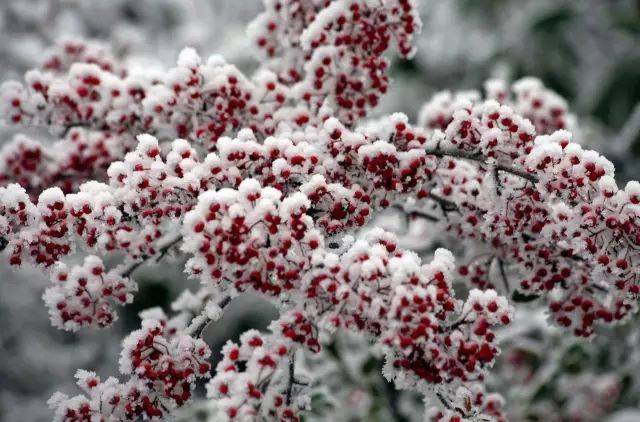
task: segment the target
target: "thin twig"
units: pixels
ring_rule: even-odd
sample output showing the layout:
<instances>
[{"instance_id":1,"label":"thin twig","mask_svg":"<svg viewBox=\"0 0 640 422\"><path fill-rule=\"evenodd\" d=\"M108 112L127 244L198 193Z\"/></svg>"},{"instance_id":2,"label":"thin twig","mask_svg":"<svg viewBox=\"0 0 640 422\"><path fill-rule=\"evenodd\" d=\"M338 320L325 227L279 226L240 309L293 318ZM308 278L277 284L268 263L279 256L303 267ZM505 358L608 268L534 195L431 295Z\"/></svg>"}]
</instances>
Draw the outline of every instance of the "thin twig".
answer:
<instances>
[{"instance_id":1,"label":"thin twig","mask_svg":"<svg viewBox=\"0 0 640 422\"><path fill-rule=\"evenodd\" d=\"M433 200L439 203L442 209L445 214L448 212L459 212L459 210L458 206L454 202L437 195L430 192L428 198Z\"/></svg>"},{"instance_id":2,"label":"thin twig","mask_svg":"<svg viewBox=\"0 0 640 422\"><path fill-rule=\"evenodd\" d=\"M121 272L122 277L126 278L130 277L133 272L151 258L147 255L143 255L140 260L133 263L128 267L124 270Z\"/></svg>"},{"instance_id":3,"label":"thin twig","mask_svg":"<svg viewBox=\"0 0 640 422\"><path fill-rule=\"evenodd\" d=\"M471 153L463 151L456 151L435 149L429 150L428 148L425 152L429 155L433 155L437 157L448 157L473 161L480 163L487 164L488 158L479 154ZM537 183L539 178L521 169L514 167L497 163L493 166L496 170L506 172L523 178L533 183Z\"/></svg>"},{"instance_id":4,"label":"thin twig","mask_svg":"<svg viewBox=\"0 0 640 422\"><path fill-rule=\"evenodd\" d=\"M399 205L393 205L393 208L406 213L410 216L413 217L418 217L423 218L430 221L437 222L441 220L437 217L431 214L429 214L419 210L413 210L409 211L405 210L403 206Z\"/></svg>"},{"instance_id":5,"label":"thin twig","mask_svg":"<svg viewBox=\"0 0 640 422\"><path fill-rule=\"evenodd\" d=\"M177 244L182 241L183 237L180 235L171 240L164 245L160 248L159 253L155 261L158 262L166 255L171 248Z\"/></svg>"},{"instance_id":6,"label":"thin twig","mask_svg":"<svg viewBox=\"0 0 640 422\"><path fill-rule=\"evenodd\" d=\"M293 386L295 379L295 351L291 357L289 361L289 377L286 392L286 405L290 407Z\"/></svg>"},{"instance_id":7,"label":"thin twig","mask_svg":"<svg viewBox=\"0 0 640 422\"><path fill-rule=\"evenodd\" d=\"M165 244L161 246L157 253L153 255L142 255L141 259L129 265L129 266L122 270L121 275L126 278L130 276L136 270L142 265L147 262L152 258L156 257L155 261L158 262L167 254L170 249L182 240L182 234L166 242Z\"/></svg>"},{"instance_id":8,"label":"thin twig","mask_svg":"<svg viewBox=\"0 0 640 422\"><path fill-rule=\"evenodd\" d=\"M205 316L205 317L196 327L189 330L191 333L192 337L199 338L201 337L204 331L213 321L211 318ZM223 309L230 303L232 298L230 296L226 296L218 302L217 306ZM199 316L201 316L205 312L204 309Z\"/></svg>"},{"instance_id":9,"label":"thin twig","mask_svg":"<svg viewBox=\"0 0 640 422\"><path fill-rule=\"evenodd\" d=\"M443 405L449 410L453 410L452 406L451 405L445 397L439 392L437 392L436 395Z\"/></svg>"},{"instance_id":10,"label":"thin twig","mask_svg":"<svg viewBox=\"0 0 640 422\"><path fill-rule=\"evenodd\" d=\"M498 258L498 264L500 272L505 288L506 293L509 294L510 292L510 288L509 284L508 279L505 272L504 263L502 259Z\"/></svg>"}]
</instances>

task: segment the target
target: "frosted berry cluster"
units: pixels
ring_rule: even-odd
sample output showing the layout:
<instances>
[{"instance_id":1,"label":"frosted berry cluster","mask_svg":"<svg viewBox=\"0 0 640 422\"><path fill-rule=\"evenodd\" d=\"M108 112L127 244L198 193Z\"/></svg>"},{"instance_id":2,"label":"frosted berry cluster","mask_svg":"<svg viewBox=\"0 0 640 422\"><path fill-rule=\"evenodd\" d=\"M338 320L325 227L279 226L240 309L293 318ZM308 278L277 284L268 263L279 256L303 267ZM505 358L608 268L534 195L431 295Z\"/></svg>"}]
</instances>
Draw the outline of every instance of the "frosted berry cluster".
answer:
<instances>
[{"instance_id":1,"label":"frosted berry cluster","mask_svg":"<svg viewBox=\"0 0 640 422\"><path fill-rule=\"evenodd\" d=\"M491 291L473 291L466 302L453 298L450 278L454 265L452 255L446 250L438 250L433 262L423 266L417 256L399 249L390 233L377 231L364 240L356 241L341 255L318 249L309 268L299 276L302 286L292 290L281 305L290 310L272 323L268 337L254 332L245 333L240 344L228 343L223 352L224 356L209 386L209 395L219 400L219 409L222 415L236 421L259 416L276 417L280 420L298 420L299 414L308 404L304 388L297 382L294 369L287 370L287 365L293 365L296 349L302 348L314 353L320 350L319 333L324 330L330 332L342 328L364 334L386 351L385 376L394 381L397 387L417 390L426 393L436 389L446 395L457 386L479 378L485 368L492 365L499 350L496 346L493 326L510 323L513 311L504 298Z\"/></svg>"},{"instance_id":2,"label":"frosted berry cluster","mask_svg":"<svg viewBox=\"0 0 640 422\"><path fill-rule=\"evenodd\" d=\"M117 317L113 308L113 304L124 305L132 302L134 293L137 289L136 283L113 271L106 272L102 261L96 256L87 256L82 266L76 266L70 273L65 264L61 263L53 270L52 281L53 286L47 289L44 295L44 300L49 310L53 325L62 329L75 331L84 326L97 325L102 327L110 325Z\"/></svg>"},{"instance_id":3,"label":"frosted berry cluster","mask_svg":"<svg viewBox=\"0 0 640 422\"><path fill-rule=\"evenodd\" d=\"M299 374L296 356L321 353L324 338L339 329L360 335L385 356L384 376L398 388L414 390L441 403L427 415L436 421L505 420L502 398L484 390L484 377L500 352L495 330L512 321L514 309L507 298L513 293L539 297L547 303L553 320L579 337L593 337L596 326L622 321L638 310L640 184L634 181L619 189L611 162L573 141L575 122L564 101L535 79L487 83L485 97L478 92L440 93L424 106L416 125L400 113L363 121L389 87L386 52L394 45L402 58L413 55L411 41L422 25L412 0L265 0L265 12L250 25L250 38L266 56L256 72L249 77L217 55L203 61L193 49L182 50L176 67L156 75L131 74L108 50L98 44L68 41L53 51L41 68L28 72L24 83L6 82L0 89L0 113L11 125L46 126L57 139L54 149L19 134L0 151L0 248L11 266L34 264L51 273L52 284L43 296L54 326L67 330L108 325L116 319L114 307L132 302L136 286L132 276L141 265L181 252L188 260L184 271L202 283L199 292L184 292L173 305L178 314L170 319L157 309L142 313L142 327L125 338L120 364L124 382L80 370L77 382L86 394L70 398L58 393L50 400L59 421L162 419L191 400L197 382L210 376L209 348L200 337L209 324L219 318L228 302L246 292L258 293L278 306L280 314L266 333L250 331L225 347L207 391L219 418L237 420L299 420L310 406L310 380ZM391 208L434 223L429 230L452 233L470 251L456 260L448 250L438 249L429 263L401 246L393 234L378 228L364 228L380 210ZM466 300L455 297L454 280L468 281ZM117 255L123 262L108 268L102 262ZM70 264L71 254L88 255L81 264Z\"/></svg>"},{"instance_id":4,"label":"frosted berry cluster","mask_svg":"<svg viewBox=\"0 0 640 422\"><path fill-rule=\"evenodd\" d=\"M120 420L161 419L168 415L170 411L190 401L197 379L208 378L211 366L208 360L211 352L205 341L187 335L180 320L168 319L160 309L149 309L141 314L142 328L131 333L124 341L120 359L120 373L129 378L123 383L112 376L103 382L94 372L79 370L76 376L78 385L85 394L69 397L61 393L56 393L48 402L55 411L54 421Z\"/></svg>"},{"instance_id":5,"label":"frosted berry cluster","mask_svg":"<svg viewBox=\"0 0 640 422\"><path fill-rule=\"evenodd\" d=\"M514 84L514 90L519 93L513 101L504 95L505 105L492 100L481 100L479 94L465 94L446 102L442 95L423 109L423 123L430 121L428 116L450 114L443 132L434 129L427 151L440 158L437 185L430 191L450 202L446 228L457 235L480 241L489 247L485 254L460 267L460 274L479 287L497 287L487 279L495 263L511 272L516 271L521 278L515 287L527 294L544 295L557 324L570 328L578 336L591 337L596 322L605 323L622 320L635 309L638 289L637 259L638 229L637 182L629 182L624 189L619 189L614 178L613 165L594 151L588 151L572 141L572 133L562 129L568 122L556 123L550 127L540 124L534 125L513 109L527 110L522 101L545 101L545 91L530 79ZM528 87L527 97L522 97L523 87ZM555 131L537 133L535 129Z\"/></svg>"},{"instance_id":6,"label":"frosted berry cluster","mask_svg":"<svg viewBox=\"0 0 640 422\"><path fill-rule=\"evenodd\" d=\"M78 189L82 183L93 178L103 180L107 177L106 170L114 160L122 158L130 143L123 143L120 138L107 133L86 131L80 128L71 128L65 137L50 147L38 141L20 134L4 145L0 151L0 183L19 183L34 199L41 192L51 186L57 186L65 192L72 192Z\"/></svg>"},{"instance_id":7,"label":"frosted berry cluster","mask_svg":"<svg viewBox=\"0 0 640 422\"><path fill-rule=\"evenodd\" d=\"M281 42L278 52L280 67L292 62L288 74L296 83L271 70L267 64L250 78L217 55L205 62L190 48L181 53L176 67L161 76L127 74L122 65L105 47L95 43L66 41L50 54L41 67L26 73L24 84L13 81L5 82L0 90L0 111L9 124L50 127L53 133L65 137L72 127L83 127L102 134L103 143L118 137L119 151L107 150L112 161L136 145L131 134L145 133L184 138L212 148L219 137L247 127L265 137L273 133L278 124L283 121L303 126L312 119L316 121L335 115L349 124L366 115L366 109L376 105L380 96L388 88L387 61L383 55L389 48L393 37L401 55L408 56L414 51L410 41L420 29L420 22L411 0L386 1L374 6L362 0L341 0L307 5L299 1L266 3L267 11L252 24L251 35L262 48L268 37ZM62 151L60 160L70 162L77 159L78 151ZM97 160L82 163L92 169L100 170L100 154ZM2 178L18 181L21 173L6 172ZM93 178L91 172L86 172L84 181Z\"/></svg>"},{"instance_id":8,"label":"frosted berry cluster","mask_svg":"<svg viewBox=\"0 0 640 422\"><path fill-rule=\"evenodd\" d=\"M307 123L313 116L323 119L333 116L349 125L366 116L368 111L377 105L381 97L388 90L389 80L386 74L389 65L388 60L382 55L394 42L401 57L411 57L415 51L412 40L422 27L413 0L393 0L378 2L370 2L358 0L314 1L286 0L265 2L266 10L249 26L249 36L268 59L268 65L285 85L291 88L291 96L297 109L302 103L309 110L309 114L301 114L296 118L299 124Z\"/></svg>"},{"instance_id":9,"label":"frosted berry cluster","mask_svg":"<svg viewBox=\"0 0 640 422\"><path fill-rule=\"evenodd\" d=\"M504 404L504 400L500 395L492 393L487 393L480 385L476 385L469 389L460 388L456 391L456 395L451 400L443 399L441 405L442 408L436 407L427 410L427 416L431 422L452 422L481 421L490 420L498 422L505 422L508 420L503 408Z\"/></svg>"}]
</instances>

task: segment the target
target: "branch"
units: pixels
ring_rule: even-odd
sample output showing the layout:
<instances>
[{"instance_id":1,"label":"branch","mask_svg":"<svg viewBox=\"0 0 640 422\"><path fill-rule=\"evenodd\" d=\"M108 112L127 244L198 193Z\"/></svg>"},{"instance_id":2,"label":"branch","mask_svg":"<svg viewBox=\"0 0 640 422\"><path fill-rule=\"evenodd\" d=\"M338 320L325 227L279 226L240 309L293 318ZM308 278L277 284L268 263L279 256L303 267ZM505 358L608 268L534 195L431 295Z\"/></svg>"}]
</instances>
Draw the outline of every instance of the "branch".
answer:
<instances>
[{"instance_id":1,"label":"branch","mask_svg":"<svg viewBox=\"0 0 640 422\"><path fill-rule=\"evenodd\" d=\"M70 131L75 128L83 128L87 129L91 127L90 126L89 124L85 122L76 122L78 123L74 123L63 125L61 129L62 129L60 134L59 135L60 138L66 138ZM49 123L49 127L54 127L53 123Z\"/></svg>"},{"instance_id":2,"label":"branch","mask_svg":"<svg viewBox=\"0 0 640 422\"><path fill-rule=\"evenodd\" d=\"M158 262L167 254L170 249L182 240L182 235L178 235L160 247L157 253L153 255L142 255L140 260L133 263L124 269L122 271L121 275L124 277L130 277L133 272L139 268L139 267L153 258L156 257L156 262Z\"/></svg>"},{"instance_id":3,"label":"branch","mask_svg":"<svg viewBox=\"0 0 640 422\"><path fill-rule=\"evenodd\" d=\"M441 207L444 214L448 212L459 212L459 209L456 203L433 193L429 192L428 200L429 198L437 202Z\"/></svg>"},{"instance_id":4,"label":"branch","mask_svg":"<svg viewBox=\"0 0 640 422\"><path fill-rule=\"evenodd\" d=\"M463 151L457 151L434 149L424 151L429 155L432 155L438 157L449 157L459 159L464 159L477 162L483 164L487 164L488 158L479 154L471 153ZM533 183L538 183L538 178L522 169L511 166L495 163L494 166L496 170L505 172L525 179Z\"/></svg>"},{"instance_id":5,"label":"branch","mask_svg":"<svg viewBox=\"0 0 640 422\"><path fill-rule=\"evenodd\" d=\"M437 217L419 210L415 210L409 211L405 210L401 205L393 205L393 208L406 213L407 214L412 217L418 217L423 218L430 221L437 222L441 220Z\"/></svg>"},{"instance_id":6,"label":"branch","mask_svg":"<svg viewBox=\"0 0 640 422\"><path fill-rule=\"evenodd\" d=\"M449 410L453 410L452 406L451 405L445 397L439 392L437 392L436 395L441 402L445 407L445 408Z\"/></svg>"},{"instance_id":7,"label":"branch","mask_svg":"<svg viewBox=\"0 0 640 422\"><path fill-rule=\"evenodd\" d=\"M500 272L505 288L507 294L510 294L510 288L509 284L508 279L505 272L504 263L502 259L498 258L498 263Z\"/></svg>"},{"instance_id":8,"label":"branch","mask_svg":"<svg viewBox=\"0 0 640 422\"><path fill-rule=\"evenodd\" d=\"M195 327L190 326L187 330L193 337L200 338L204 331L213 320L206 315L204 309L200 314L193 319L201 318L201 321L197 322L191 322L196 324ZM223 309L230 303L232 298L230 296L226 296L220 300L217 305L222 309Z\"/></svg>"},{"instance_id":9,"label":"branch","mask_svg":"<svg viewBox=\"0 0 640 422\"><path fill-rule=\"evenodd\" d=\"M169 241L159 249L159 254L157 254L157 258L155 260L156 263L160 261L168 252L171 248L177 244L182 241L183 238L182 235L177 235L174 239Z\"/></svg>"},{"instance_id":10,"label":"branch","mask_svg":"<svg viewBox=\"0 0 640 422\"><path fill-rule=\"evenodd\" d=\"M469 415L462 409L458 407L454 407L444 396L441 392L437 392L436 395L440 401L445 407L447 409L451 411L454 411L458 413L463 417L465 418Z\"/></svg>"},{"instance_id":11,"label":"branch","mask_svg":"<svg viewBox=\"0 0 640 422\"><path fill-rule=\"evenodd\" d=\"M295 352L294 352L291 357L289 361L289 375L287 387L286 392L286 406L290 406L291 402L291 398L293 386L295 379Z\"/></svg>"},{"instance_id":12,"label":"branch","mask_svg":"<svg viewBox=\"0 0 640 422\"><path fill-rule=\"evenodd\" d=\"M445 326L446 331L452 331L456 329L462 325L468 322L466 319L469 314L469 312L466 313L466 314L461 317L456 321L450 325L446 327Z\"/></svg>"}]
</instances>

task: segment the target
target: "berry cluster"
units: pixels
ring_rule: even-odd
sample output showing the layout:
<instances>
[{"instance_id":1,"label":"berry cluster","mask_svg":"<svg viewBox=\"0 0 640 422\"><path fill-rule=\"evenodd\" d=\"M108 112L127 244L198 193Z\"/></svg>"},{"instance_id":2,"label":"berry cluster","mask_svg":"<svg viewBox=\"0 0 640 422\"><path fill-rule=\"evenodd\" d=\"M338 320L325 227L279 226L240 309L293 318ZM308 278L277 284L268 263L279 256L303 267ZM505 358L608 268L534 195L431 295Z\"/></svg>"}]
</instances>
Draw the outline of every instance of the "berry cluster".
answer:
<instances>
[{"instance_id":1,"label":"berry cluster","mask_svg":"<svg viewBox=\"0 0 640 422\"><path fill-rule=\"evenodd\" d=\"M70 398L62 393L57 393L50 399L49 404L56 411L54 420L68 422L98 420L117 420L162 419L172 410L187 403L191 399L196 380L209 377L211 365L207 362L211 352L205 341L187 335L179 319L168 319L160 309L150 309L141 314L142 328L133 332L124 340L120 360L120 372L130 379L122 383L112 376L103 382L94 373L82 370L77 372L78 384L85 394Z\"/></svg>"},{"instance_id":2,"label":"berry cluster","mask_svg":"<svg viewBox=\"0 0 640 422\"><path fill-rule=\"evenodd\" d=\"M266 9L250 26L249 34L254 43L266 53L270 67L286 85L291 87L293 99L305 105L311 114L300 116L298 122L304 124L314 115L323 119L333 115L349 126L367 115L368 110L376 106L389 85L387 71L389 64L382 54L395 42L401 57L411 57L415 51L412 41L421 28L421 23L413 0L396 0L373 3L360 0L315 1L286 0L265 2Z\"/></svg>"},{"instance_id":3,"label":"berry cluster","mask_svg":"<svg viewBox=\"0 0 640 422\"><path fill-rule=\"evenodd\" d=\"M52 275L53 286L47 289L43 298L49 310L53 326L63 329L75 331L84 326L95 325L102 327L109 326L117 317L111 303L123 305L133 302L133 293L138 289L134 281L125 278L113 271L106 271L100 258L93 256L87 256L84 261L82 266L76 266L70 273L64 263L59 263Z\"/></svg>"},{"instance_id":4,"label":"berry cluster","mask_svg":"<svg viewBox=\"0 0 640 422\"><path fill-rule=\"evenodd\" d=\"M36 198L39 193L51 186L56 186L62 189L65 193L72 192L78 189L82 183L93 178L100 180L106 179L106 170L112 162L123 157L126 147L119 137L115 137L108 133L98 132L91 132L78 128L73 128L66 134L64 138L49 148L40 142L22 135L17 135L0 149L0 183L17 183L27 191L32 198Z\"/></svg>"},{"instance_id":5,"label":"berry cluster","mask_svg":"<svg viewBox=\"0 0 640 422\"><path fill-rule=\"evenodd\" d=\"M497 296L494 291L481 292L475 289L465 303L454 298L450 279L455 264L449 251L438 250L432 264L421 265L419 258L398 248L392 235L378 230L365 240L356 241L340 255L319 249L314 255L310 268L299 276L303 286L277 298L288 311L271 324L269 336L253 332L245 333L239 345L229 342L223 352L225 357L218 365L216 375L209 384L210 396L219 399L220 411L229 418L241 420L249 415L277 416L287 420L297 420L299 411L305 409L304 388L299 388L293 370L287 371L287 364L292 365L295 350L301 347L313 352L319 352L318 333L323 330L333 331L337 328L363 333L387 352L385 375L399 387L426 392L435 387L447 395L457 385L470 385L482 375L484 368L492 365L498 351L492 326L510 323L512 311L505 298ZM293 390L297 401L292 401Z\"/></svg>"},{"instance_id":6,"label":"berry cluster","mask_svg":"<svg viewBox=\"0 0 640 422\"><path fill-rule=\"evenodd\" d=\"M490 393L486 393L480 385L475 385L470 389L459 388L456 392L456 397L452 400L443 400L442 404L444 408L433 407L427 410L428 420L432 422L449 422L482 421L489 420L497 422L507 422L507 417L503 409L504 401L500 395Z\"/></svg>"},{"instance_id":7,"label":"berry cluster","mask_svg":"<svg viewBox=\"0 0 640 422\"><path fill-rule=\"evenodd\" d=\"M225 304L243 292L258 292L282 310L265 335L252 330L226 346L208 390L222 418L297 420L309 406L307 383L296 372L296 354L321 352L320 336L341 329L362 335L387 357L383 374L398 387L438 396L443 407L428 414L436 421L504 419L502 398L484 391L484 375L500 353L494 328L510 323L514 312L506 297L498 294L494 274L499 270L505 290L544 297L557 324L584 338L594 335L595 324L621 321L638 309L640 186L636 181L619 190L610 161L572 141L574 122L563 100L534 79L522 79L509 88L504 82L488 81L485 98L478 92L441 93L423 107L417 126L401 113L361 122L388 87L386 52L394 40L402 58L413 54L411 42L421 25L412 0L265 0L266 11L251 25L250 36L268 58L251 78L216 55L205 62L191 49L184 49L175 68L156 76L129 74L107 50L90 43L65 42L39 69L26 74L26 83L6 82L0 90L0 112L12 125L44 125L60 138L52 150L19 134L0 153L0 233L0 250L6 250L10 265L37 264L50 270L53 284L44 295L54 325L66 330L109 325L116 317L112 306L131 302L136 286L130 276L141 264L179 250L189 256L186 272L203 283L200 292L183 294L174 306L180 313L171 320L157 310L145 312L141 329L132 333L123 344L120 371L130 379L122 383L112 377L103 383L94 373L79 371L78 384L87 394L71 398L57 393L51 401L59 420L161 419L190 400L197 379L209 377L209 348L199 337L208 323L219 318ZM415 253L401 248L393 235L378 228L351 237L381 210L391 206L430 221L462 241L472 252L456 270L452 253L439 248L428 265ZM452 282L459 277L473 287L464 301L456 298ZM73 251L95 253L70 269L61 261ZM124 255L123 264L107 270L98 256Z\"/></svg>"},{"instance_id":8,"label":"berry cluster","mask_svg":"<svg viewBox=\"0 0 640 422\"><path fill-rule=\"evenodd\" d=\"M479 287L496 287L488 278L496 262L504 274L517 272L521 281L517 287L527 294L544 295L555 320L561 326L570 327L576 336L593 336L595 322L609 323L623 319L636 308L638 285L637 261L638 231L637 182L630 182L624 190L618 188L613 177L613 165L594 151L587 151L572 141L572 134L564 130L557 130L548 134L536 135L536 129L546 131L566 126L568 121L545 125L549 117L528 115L536 125L514 110L527 110L526 103L533 98L552 103L553 95L543 90L532 80L523 80L514 85L517 96L513 103L506 95L495 95L495 83L489 85L489 94L504 99L504 105L492 100L481 100L479 94L468 93L454 98L444 93L423 108L422 121L432 132L426 153L438 158L437 179L429 192L447 200L443 211L447 216L447 230L485 245L485 251L459 269L460 274ZM445 132L440 132L434 116L439 116Z\"/></svg>"}]
</instances>

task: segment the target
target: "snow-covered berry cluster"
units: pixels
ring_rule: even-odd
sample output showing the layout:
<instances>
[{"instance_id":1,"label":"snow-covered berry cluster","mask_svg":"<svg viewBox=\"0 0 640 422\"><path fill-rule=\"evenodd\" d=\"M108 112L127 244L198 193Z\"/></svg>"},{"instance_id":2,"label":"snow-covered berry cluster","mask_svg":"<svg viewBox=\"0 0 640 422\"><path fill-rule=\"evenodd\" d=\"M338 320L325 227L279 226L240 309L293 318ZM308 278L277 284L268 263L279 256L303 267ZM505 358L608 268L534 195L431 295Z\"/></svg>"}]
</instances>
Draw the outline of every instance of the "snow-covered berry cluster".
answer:
<instances>
[{"instance_id":1,"label":"snow-covered berry cluster","mask_svg":"<svg viewBox=\"0 0 640 422\"><path fill-rule=\"evenodd\" d=\"M383 54L394 42L401 57L411 57L416 50L411 41L421 28L421 23L413 0L392 0L377 2L358 0L314 1L287 0L265 2L266 10L249 26L249 37L268 57L268 65L291 90L291 98L307 107L310 113L298 116L298 123L305 124L314 116L324 119L333 115L349 125L366 116L369 110L377 105L382 95L387 91L389 84L387 73L389 63Z\"/></svg>"},{"instance_id":2,"label":"snow-covered berry cluster","mask_svg":"<svg viewBox=\"0 0 640 422\"><path fill-rule=\"evenodd\" d=\"M508 420L503 408L504 404L504 400L500 395L493 393L486 393L481 385L476 384L470 389L459 388L456 392L456 396L451 401L444 399L441 404L441 407L434 407L427 410L427 416L431 422L449 422L482 421L489 420L497 422L505 422Z\"/></svg>"},{"instance_id":3,"label":"snow-covered berry cluster","mask_svg":"<svg viewBox=\"0 0 640 422\"><path fill-rule=\"evenodd\" d=\"M577 336L593 336L595 322L608 323L623 319L636 308L638 285L637 261L638 229L637 182L630 182L624 190L618 188L613 175L613 165L594 151L587 151L572 140L572 134L564 129L568 122L546 126L523 117L527 112L523 98L552 98L533 80L522 80L513 85L518 94L513 101L507 96L492 95L505 99L503 105L491 99L482 100L478 93L465 93L454 98L447 94L440 95L423 109L422 121L432 133L426 147L428 156L438 157L437 178L429 191L449 202L439 204L447 218L447 229L460 236L478 241L486 246L485 250L459 269L460 274L480 288L496 287L488 278L497 264L506 282L506 273L517 272L520 278L518 288L527 294L544 295L557 324L571 328ZM446 115L441 119L443 132L435 122ZM491 83L488 96L495 86Z\"/></svg>"},{"instance_id":4,"label":"snow-covered berry cluster","mask_svg":"<svg viewBox=\"0 0 640 422\"><path fill-rule=\"evenodd\" d=\"M102 327L109 326L117 317L113 308L112 304L124 305L132 302L133 294L137 289L135 282L126 278L114 271L106 271L100 258L93 256L87 256L81 266L76 266L70 272L65 264L61 263L54 269L52 276L53 286L47 289L44 295L44 300L49 310L53 325L62 329L75 331L81 327L95 324Z\"/></svg>"},{"instance_id":5,"label":"snow-covered berry cluster","mask_svg":"<svg viewBox=\"0 0 640 422\"><path fill-rule=\"evenodd\" d=\"M103 70L121 76L125 76L127 71L125 66L120 59L114 55L109 46L100 42L93 40L71 39L67 39L59 42L49 50L41 64L42 69L55 73L63 73L69 70L74 63L81 63L94 64Z\"/></svg>"},{"instance_id":6,"label":"snow-covered berry cluster","mask_svg":"<svg viewBox=\"0 0 640 422\"><path fill-rule=\"evenodd\" d=\"M124 340L120 360L120 373L130 378L122 383L112 376L103 382L95 373L82 370L77 372L78 386L84 391L83 395L70 397L58 392L50 399L49 404L55 411L55 421L67 421L163 419L172 410L187 403L191 398L197 379L208 378L211 366L208 361L211 351L203 340L191 337L186 332L182 322L178 319L168 319L160 309L150 309L141 313L142 327L132 333Z\"/></svg>"},{"instance_id":7,"label":"snow-covered berry cluster","mask_svg":"<svg viewBox=\"0 0 640 422\"><path fill-rule=\"evenodd\" d=\"M446 395L457 386L481 377L484 369L492 365L498 352L492 327L510 322L512 310L504 297L500 297L493 291L473 291L465 303L454 298L450 279L454 266L452 255L446 250L437 250L434 262L422 266L417 256L399 249L390 233L377 231L364 240L356 241L339 256L331 252L316 252L311 268L298 276L304 286L291 292L281 305L290 310L271 324L269 336L253 332L245 333L240 344L228 343L223 352L225 357L218 365L216 375L209 384L210 395L221 400L219 410L225 418L242 420L249 415L285 415L282 420L297 420L298 412L306 407L304 391L296 381L294 369L287 370L287 364L296 365L293 359L296 349L303 348L315 353L320 350L319 333L324 330L330 332L340 328L364 334L386 352L385 375L400 388L414 389L426 393L435 389ZM266 403L259 401L264 396L269 398ZM291 389L297 393L293 401Z\"/></svg>"},{"instance_id":8,"label":"snow-covered berry cluster","mask_svg":"<svg viewBox=\"0 0 640 422\"><path fill-rule=\"evenodd\" d=\"M175 67L162 74L132 74L102 45L71 41L61 44L40 68L27 73L24 84L9 81L0 88L0 113L12 125L45 126L59 139L52 148L19 134L0 150L0 247L11 265L36 264L51 272L52 285L44 296L54 326L67 330L108 325L117 318L113 307L131 302L136 285L131 276L140 265L174 252L187 254L186 273L202 282L199 292L183 294L174 304L177 315L170 319L157 309L142 313L142 327L124 340L119 371L129 380L100 380L95 374L80 370L77 382L86 394L70 398L59 393L50 401L59 421L161 419L190 400L198 380L210 376L209 348L200 337L208 324L220 317L225 305L244 292L258 293L275 304L281 312L265 334L249 330L237 342L228 342L207 391L221 418L244 420L299 420L310 405L307 379L296 373L296 355L322 353L324 337L339 329L360 335L385 356L383 375L397 386L440 399L440 409L428 412L433 421L505 420L502 398L483 389L484 376L500 352L495 329L512 321L514 310L506 297L512 293L542 296L555 322L580 337L594 336L596 323L617 323L636 311L640 269L640 184L633 182L619 190L610 161L572 141L575 122L563 100L532 78L514 82L488 81L484 98L479 92L440 93L424 106L415 126L401 113L363 121L389 87L386 52L394 42L401 57L413 54L412 40L421 26L413 0L265 0L265 12L250 25L250 37L267 57L250 77L217 55L203 61L192 48L183 50ZM380 210L392 208L435 223L430 229L448 232L469 248L457 268L452 252L438 248L430 262L402 247L393 234L378 228L363 229ZM469 281L467 300L455 297L454 280ZM80 266L64 263L72 252L89 255ZM123 263L106 269L102 257L122 257Z\"/></svg>"},{"instance_id":9,"label":"snow-covered berry cluster","mask_svg":"<svg viewBox=\"0 0 640 422\"><path fill-rule=\"evenodd\" d=\"M78 128L73 128L59 141L50 147L40 142L20 134L4 145L0 151L0 183L16 183L23 187L33 198L48 187L57 186L65 192L72 192L78 189L82 183L93 178L100 180L106 179L106 170L113 161L122 158L127 147L122 142L119 138L103 132L91 132Z\"/></svg>"},{"instance_id":10,"label":"snow-covered berry cluster","mask_svg":"<svg viewBox=\"0 0 640 422\"><path fill-rule=\"evenodd\" d=\"M254 420L262 417L268 420L299 421L300 412L309 408L308 398L303 394L304 386L295 376L295 351L292 347L293 342L304 342L305 333L296 333L292 327L298 328L304 317L299 313L292 315L290 324L283 322L281 327L276 327L277 323L272 324L273 330L282 330L283 336L266 336L255 330L246 331L240 339L240 343L227 342L222 351L223 357L217 365L215 377L208 383L208 397L216 400L219 416L231 420ZM311 323L305 322L309 328Z\"/></svg>"}]
</instances>

